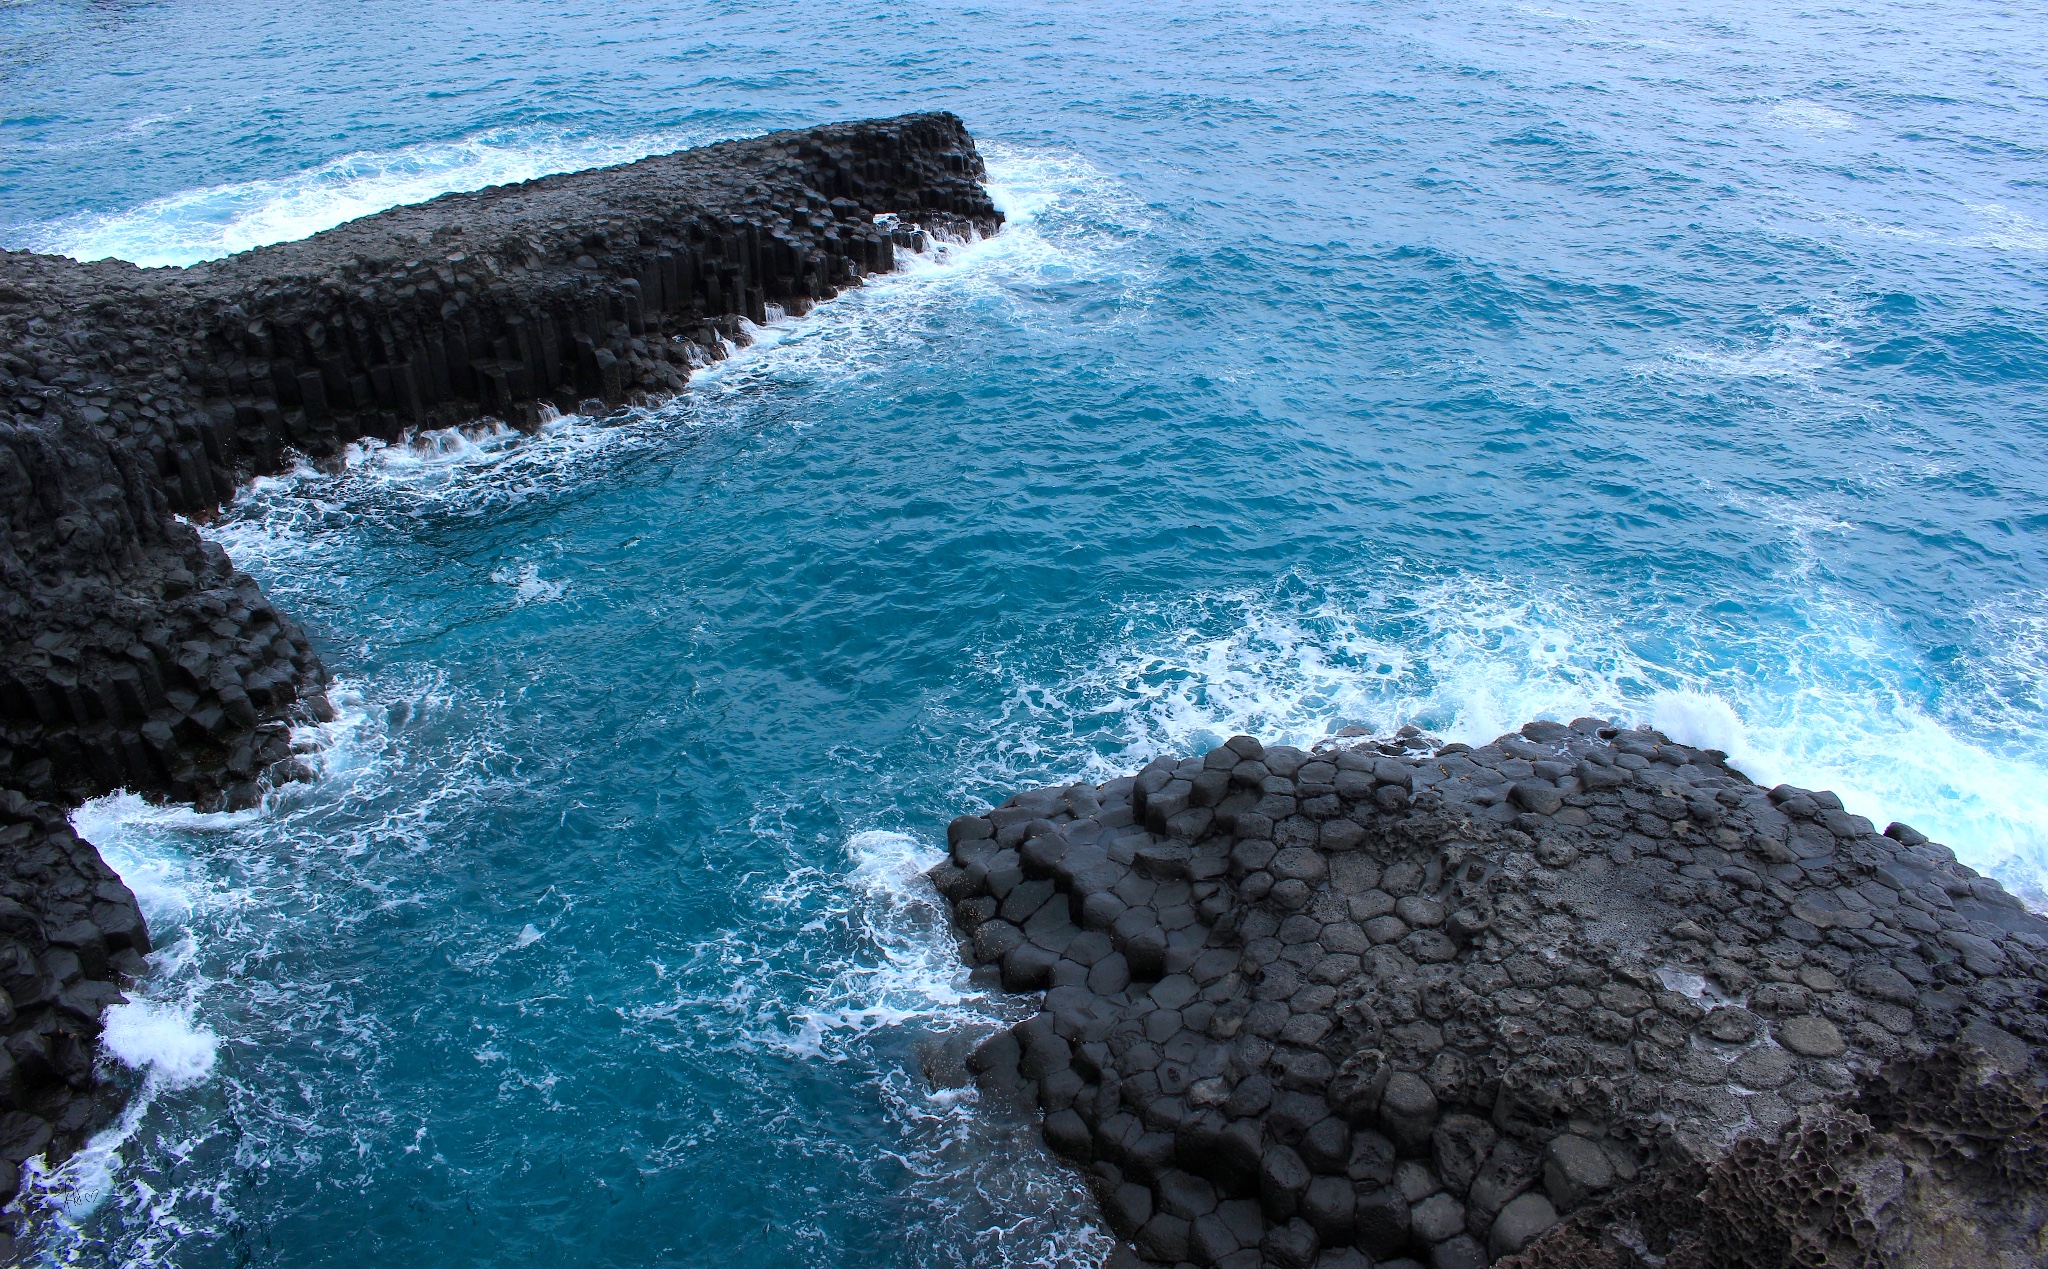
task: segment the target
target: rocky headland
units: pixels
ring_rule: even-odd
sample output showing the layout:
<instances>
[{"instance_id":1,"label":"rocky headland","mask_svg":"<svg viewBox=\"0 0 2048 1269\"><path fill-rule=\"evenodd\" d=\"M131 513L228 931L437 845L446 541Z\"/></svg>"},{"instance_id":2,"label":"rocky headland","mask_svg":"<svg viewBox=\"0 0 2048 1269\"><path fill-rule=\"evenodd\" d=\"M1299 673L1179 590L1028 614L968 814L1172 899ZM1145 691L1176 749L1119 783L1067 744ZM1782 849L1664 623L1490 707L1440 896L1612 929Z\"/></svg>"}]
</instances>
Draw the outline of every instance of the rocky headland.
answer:
<instances>
[{"instance_id":1,"label":"rocky headland","mask_svg":"<svg viewBox=\"0 0 2048 1269\"><path fill-rule=\"evenodd\" d=\"M1827 792L1757 787L1719 754L1587 719L1536 723L1479 748L1404 735L1330 741L1309 752L1240 736L1200 756L1157 759L1131 778L1035 790L949 824L950 859L933 870L979 981L1028 998L1037 1012L980 1045L968 1060L987 1096L1041 1116L1046 1145L1084 1171L1119 1242L1111 1263L1286 1269L1569 1269L2034 1266L2048 1263L2048 923L1904 824L1879 831Z\"/></svg>"},{"instance_id":2,"label":"rocky headland","mask_svg":"<svg viewBox=\"0 0 2048 1269\"><path fill-rule=\"evenodd\" d=\"M1033 791L949 827L950 861L934 872L980 977L1039 1006L971 1058L988 1094L1041 1116L1047 1145L1088 1172L1125 1262L1293 1269L1846 1265L2032 1265L2045 1262L2048 925L1907 827L1877 833L1828 794L1756 787L1714 754L1583 719L1537 724L1476 750L1410 735L1269 750L1250 737L1110 783ZM0 1090L0 1199L29 1158L62 1159L119 1103L95 1067L102 1012L144 968L151 941L132 894L69 825L69 808L117 787L209 808L249 805L299 767L290 726L329 715L314 641L196 528L251 477L336 458L348 444L492 418L518 427L660 399L746 339L740 320L803 312L937 234L958 239L1000 227L971 138L956 117L931 114L782 133L394 209L307 239L178 270L0 252Z\"/></svg>"},{"instance_id":3,"label":"rocky headland","mask_svg":"<svg viewBox=\"0 0 2048 1269\"><path fill-rule=\"evenodd\" d=\"M272 783L306 773L292 750L292 723L329 717L326 672L308 635L196 528L252 477L337 458L348 444L489 419L531 429L555 412L594 414L675 394L693 370L725 357L774 312L796 314L895 265L898 250L995 232L1003 220L982 185L984 167L962 122L950 114L922 114L773 134L396 208L305 239L178 269L0 251L0 900L0 1203L13 1195L24 1160L72 1152L118 1100L94 1072L101 1016L151 948L134 896L69 826L69 808L116 788L208 809L253 805Z\"/></svg>"}]
</instances>

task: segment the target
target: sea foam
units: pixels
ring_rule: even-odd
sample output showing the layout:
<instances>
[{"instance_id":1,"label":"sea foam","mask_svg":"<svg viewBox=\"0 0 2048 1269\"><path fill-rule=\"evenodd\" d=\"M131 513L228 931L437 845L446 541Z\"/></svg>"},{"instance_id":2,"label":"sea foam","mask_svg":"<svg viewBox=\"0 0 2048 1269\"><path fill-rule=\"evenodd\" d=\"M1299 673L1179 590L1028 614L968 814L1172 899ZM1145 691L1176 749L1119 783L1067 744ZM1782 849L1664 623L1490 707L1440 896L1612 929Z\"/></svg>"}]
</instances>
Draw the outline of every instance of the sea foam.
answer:
<instances>
[{"instance_id":1,"label":"sea foam","mask_svg":"<svg viewBox=\"0 0 2048 1269\"><path fill-rule=\"evenodd\" d=\"M2048 735L2010 715L1985 688L1964 683L1938 705L1924 698L1925 667L1880 613L1830 592L1794 603L1790 627L1702 628L1686 606L1554 588L1541 592L1499 578L1395 575L1362 590L1338 578L1290 578L1275 590L1210 593L1129 613L1130 634L1106 646L1097 659L1050 681L1029 669L1011 670L1007 715L992 740L971 750L1000 784L1119 775L1159 753L1196 753L1238 731L1299 745L1315 744L1348 726L1382 734L1410 722L1446 739L1479 745L1532 719L1593 716L1660 728L1683 742L1721 749L1753 780L1836 790L1854 813L1911 823L2041 908L2048 858Z\"/></svg>"},{"instance_id":2,"label":"sea foam","mask_svg":"<svg viewBox=\"0 0 2048 1269\"><path fill-rule=\"evenodd\" d=\"M439 195L525 181L544 175L619 164L716 139L710 132L660 131L620 139L500 128L453 141L420 144L389 151L360 151L278 178L228 183L173 194L121 212L81 214L17 231L14 246L86 260L116 258L147 266L183 266L266 245L295 240L395 206L426 201Z\"/></svg>"},{"instance_id":3,"label":"sea foam","mask_svg":"<svg viewBox=\"0 0 2048 1269\"><path fill-rule=\"evenodd\" d=\"M146 1072L165 1088L178 1088L198 1083L212 1076L219 1041L212 1029L193 1023L192 1009L141 999L108 1007L103 1019L102 1043L107 1052L132 1069Z\"/></svg>"}]
</instances>

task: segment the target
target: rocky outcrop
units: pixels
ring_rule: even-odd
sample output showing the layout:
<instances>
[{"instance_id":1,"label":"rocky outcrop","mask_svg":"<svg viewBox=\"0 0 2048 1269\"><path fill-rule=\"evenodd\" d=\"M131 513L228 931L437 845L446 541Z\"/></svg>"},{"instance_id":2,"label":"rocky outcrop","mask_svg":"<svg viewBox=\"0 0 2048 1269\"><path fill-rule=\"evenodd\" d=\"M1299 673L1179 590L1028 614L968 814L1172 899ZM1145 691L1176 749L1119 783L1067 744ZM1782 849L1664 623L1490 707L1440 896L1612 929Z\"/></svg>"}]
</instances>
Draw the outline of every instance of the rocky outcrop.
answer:
<instances>
[{"instance_id":1,"label":"rocky outcrop","mask_svg":"<svg viewBox=\"0 0 2048 1269\"><path fill-rule=\"evenodd\" d=\"M117 787L209 808L254 804L266 782L297 774L288 729L294 718L327 718L326 673L306 633L194 528L250 477L337 456L348 443L492 418L530 428L554 411L596 412L677 392L693 369L724 357L775 311L800 314L937 235L967 238L999 227L971 138L953 115L929 114L781 133L394 209L310 238L180 270L0 251L0 900L0 1190L11 1194L20 1162L43 1151L61 1159L104 1113L111 1095L92 1078L101 1014L150 948L134 898L67 824L66 807Z\"/></svg>"},{"instance_id":2,"label":"rocky outcrop","mask_svg":"<svg viewBox=\"0 0 2048 1269\"><path fill-rule=\"evenodd\" d=\"M2042 1167L2048 1156L2048 923L1903 824L1880 833L1828 793L1756 787L1716 753L1585 720L1535 724L1476 750L1415 735L1297 750L1238 737L1198 758L1160 759L1129 779L1033 791L949 826L950 859L933 871L979 978L1038 1001L1035 1015L981 1045L970 1061L988 1094L1038 1105L1048 1146L1087 1170L1126 1262L1283 1269L1508 1265L1525 1269L1825 1265L2034 1265L2048 1252Z\"/></svg>"},{"instance_id":3,"label":"rocky outcrop","mask_svg":"<svg viewBox=\"0 0 2048 1269\"><path fill-rule=\"evenodd\" d=\"M1001 219L979 182L984 170L964 126L952 115L930 114L777 134L401 207L298 241L178 270L0 252L0 665L0 785L63 802L121 786L205 805L253 801L262 773L290 760L284 725L296 710L322 712L324 672L304 633L178 517L205 518L251 475L280 471L294 454L327 459L351 442L492 418L530 427L551 411L597 411L678 391L692 369L722 357L774 309L795 313L895 264L895 253L931 234L993 233Z\"/></svg>"}]
</instances>

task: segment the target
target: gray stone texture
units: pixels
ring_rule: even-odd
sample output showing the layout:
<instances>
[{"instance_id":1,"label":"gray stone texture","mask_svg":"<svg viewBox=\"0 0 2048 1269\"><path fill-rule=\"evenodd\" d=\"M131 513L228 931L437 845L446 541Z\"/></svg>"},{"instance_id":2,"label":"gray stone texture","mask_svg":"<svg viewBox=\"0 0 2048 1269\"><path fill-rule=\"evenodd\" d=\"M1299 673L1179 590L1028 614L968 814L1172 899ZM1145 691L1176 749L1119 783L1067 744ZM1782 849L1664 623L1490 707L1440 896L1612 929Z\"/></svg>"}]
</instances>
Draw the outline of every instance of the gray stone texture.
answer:
<instances>
[{"instance_id":1,"label":"gray stone texture","mask_svg":"<svg viewBox=\"0 0 2048 1269\"><path fill-rule=\"evenodd\" d=\"M1955 1186L1991 1239L2041 1232L2040 1186L2024 1180L2043 1150L2048 923L1902 825L1880 836L1828 794L1756 787L1717 755L1653 733L1581 720L1537 725L1478 749L1405 736L1287 749L1240 737L1194 760L1159 759L1131 782L1039 791L949 828L952 857L932 874L962 923L962 954L977 965L997 824L1021 805L1060 806L1085 792L1096 814L1049 813L1054 828L1096 863L1053 871L1064 922L1082 924L1097 896L1137 874L1151 883L1104 932L1131 969L1107 983L1055 966L1037 1018L987 1042L984 1084L1048 1108L1047 1142L1085 1171L1128 1250L1161 1263L1281 1265L1351 1254L1379 1263L1633 1266L1615 1232L1662 1205L1708 1240L1740 1234L1697 1197L1778 1159L1775 1186L1797 1195L1816 1140L1841 1142L1845 1157L1906 1133L2004 1116L2006 1176ZM1146 811L1154 798L1175 798L1183 762L1236 788L1198 832L1177 838ZM1127 1226L1115 1197L1137 1185L1189 1226L1181 1261L1159 1259L1181 1227ZM1028 1073L1033 1036L1050 1032L1070 1045L1072 1075L1056 1091ZM1189 1217L1181 1176L1201 1178L1218 1209ZM1987 1054L2001 1063L1997 1099L1973 1098ZM1876 1213L1842 1227L1850 1243L1898 1223ZM1910 1090L1891 1111L1872 1100L1877 1086ZM1312 822L1293 807L1327 796L1326 817ZM1166 922L1164 912L1191 907L1194 923ZM975 971L994 986L1008 962Z\"/></svg>"}]
</instances>

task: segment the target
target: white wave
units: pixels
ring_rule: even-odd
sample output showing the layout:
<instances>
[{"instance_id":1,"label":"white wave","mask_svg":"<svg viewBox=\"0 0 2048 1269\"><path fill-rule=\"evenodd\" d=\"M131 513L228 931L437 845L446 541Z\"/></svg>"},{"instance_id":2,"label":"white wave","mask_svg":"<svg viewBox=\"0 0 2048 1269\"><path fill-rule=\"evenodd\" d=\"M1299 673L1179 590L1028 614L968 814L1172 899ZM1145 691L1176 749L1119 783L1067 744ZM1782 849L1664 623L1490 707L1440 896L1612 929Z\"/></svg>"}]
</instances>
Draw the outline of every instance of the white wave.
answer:
<instances>
[{"instance_id":1,"label":"white wave","mask_svg":"<svg viewBox=\"0 0 2048 1269\"><path fill-rule=\"evenodd\" d=\"M968 989L947 913L924 874L944 856L935 843L901 832L865 829L845 838L840 868L799 865L749 885L750 913L742 924L690 949L684 966L652 965L654 984L674 989L665 999L621 1011L633 1032L658 1049L711 1047L834 1065L875 1097L890 1131L882 1148L907 1178L892 1202L923 1214L904 1223L907 1258L921 1263L1026 1265L1078 1269L1100 1263L1110 1238L1087 1220L1093 1205L1076 1174L1045 1154L1033 1122L984 1105L957 1060L981 1036L1022 1016L1020 1001ZM926 1065L927 1047L951 1052L951 1078L933 1078L948 1062ZM761 815L756 830L771 838L783 832L778 813Z\"/></svg>"},{"instance_id":2,"label":"white wave","mask_svg":"<svg viewBox=\"0 0 2048 1269\"><path fill-rule=\"evenodd\" d=\"M141 1074L143 1079L114 1123L94 1134L84 1147L54 1169L35 1159L25 1173L25 1191L35 1204L67 1224L89 1218L111 1194L126 1151L160 1096L206 1083L214 1074L220 1040L213 1029L195 1020L196 1000L206 981L197 971L198 949L191 931L195 917L206 907L237 902L244 896L211 882L171 840L181 834L226 834L253 821L260 811L201 814L184 807L154 806L125 791L89 801L72 812L72 824L133 891L154 939L149 974L128 989L129 999L105 1010L101 1040L105 1058Z\"/></svg>"},{"instance_id":3,"label":"white wave","mask_svg":"<svg viewBox=\"0 0 2048 1269\"><path fill-rule=\"evenodd\" d=\"M799 381L851 379L919 353L925 341L941 335L944 320L966 309L991 326L1015 321L1050 288L1083 287L1112 293L1119 313L1145 304L1153 271L1133 248L1149 226L1144 210L1121 184L1072 152L982 142L989 193L1007 221L1000 233L957 241L931 235L923 252L898 251L896 272L871 277L800 320L783 318L764 327L746 326L755 343L693 375L680 407ZM1103 322L1106 330L1126 319L1115 314Z\"/></svg>"},{"instance_id":4,"label":"white wave","mask_svg":"<svg viewBox=\"0 0 2048 1269\"><path fill-rule=\"evenodd\" d=\"M1715 344L1686 343L1669 346L1663 363L1640 366L1641 371L1729 377L1810 381L1844 360L1849 353L1840 335L1858 320L1856 313L1843 306L1830 306L1819 312L1782 314L1775 320L1769 333L1761 338L1731 338Z\"/></svg>"},{"instance_id":5,"label":"white wave","mask_svg":"<svg viewBox=\"0 0 2048 1269\"><path fill-rule=\"evenodd\" d=\"M106 1009L101 1043L108 1056L145 1076L141 1087L131 1095L115 1123L95 1133L84 1146L53 1170L36 1161L29 1190L68 1222L80 1221L96 1212L111 1193L125 1160L124 1150L136 1136L159 1095L206 1083L213 1075L220 1041L211 1028L193 1023L193 1005L138 998ZM158 963L154 971L179 987L180 972L167 963ZM189 965L189 939L184 954L173 959Z\"/></svg>"},{"instance_id":6,"label":"white wave","mask_svg":"<svg viewBox=\"0 0 2048 1269\"><path fill-rule=\"evenodd\" d=\"M344 471L376 468L389 475L485 465L498 461L508 447L519 444L523 435L499 420L486 419L476 424L406 432L396 444L373 438L361 438L344 446L339 460Z\"/></svg>"},{"instance_id":7,"label":"white wave","mask_svg":"<svg viewBox=\"0 0 2048 1269\"><path fill-rule=\"evenodd\" d=\"M1006 715L977 758L991 786L1118 774L1158 752L1197 753L1239 730L1304 746L1354 725L1379 735L1410 722L1447 739L1479 744L1532 720L1592 716L1657 726L1682 741L1724 750L1751 779L1833 790L1881 827L1893 818L1910 823L2040 906L2048 873L2048 731L2031 701L2045 678L2038 644L2006 640L2000 631L2048 629L2035 607L2020 606L1974 645L1991 651L1980 676L1929 699L1927 667L1884 615L1804 582L1775 622L1733 628L1702 620L1697 609L1654 599L1639 603L1559 587L1540 593L1498 578L1392 578L1367 593L1288 580L1277 592L1210 595L1132 614L1129 633L1089 664L1056 681L1002 668L1003 650L988 655L1012 685ZM1991 685L2002 685L2014 701L2003 705Z\"/></svg>"},{"instance_id":8,"label":"white wave","mask_svg":"<svg viewBox=\"0 0 2048 1269\"><path fill-rule=\"evenodd\" d=\"M2009 755L1990 742L1958 732L1952 724L1883 683L1860 692L1811 687L1774 700L1762 692L1745 693L1739 704L1704 692L1674 693L1653 703L1648 720L1678 740L1723 749L1743 772L1764 785L1786 782L1838 792L1850 810L1869 816L1879 827L1897 818L1951 846L1966 863L2000 878L2039 907L2048 873L2048 782L2038 753Z\"/></svg>"},{"instance_id":9,"label":"white wave","mask_svg":"<svg viewBox=\"0 0 2048 1269\"><path fill-rule=\"evenodd\" d=\"M1968 209L1987 222L1982 229L1961 239L1962 244L2006 251L2048 251L2048 225L2028 214L2000 203L1971 204Z\"/></svg>"},{"instance_id":10,"label":"white wave","mask_svg":"<svg viewBox=\"0 0 2048 1269\"><path fill-rule=\"evenodd\" d=\"M538 564L527 562L515 569L501 568L493 571L490 576L494 583L513 587L516 595L515 604L522 606L531 603L555 602L563 598L568 588L567 580L541 578Z\"/></svg>"},{"instance_id":11,"label":"white wave","mask_svg":"<svg viewBox=\"0 0 2048 1269\"><path fill-rule=\"evenodd\" d=\"M323 579L355 560L353 531L378 520L408 531L426 516L476 517L540 501L577 486L590 464L660 439L629 427L607 426L578 415L554 415L529 435L492 420L461 427L408 433L393 445L367 438L346 446L338 463L324 470L307 465L244 485L222 518L198 528L241 565L270 575L279 598L289 601L298 588L325 585ZM560 598L566 583L548 579L522 565L493 580L515 587L522 603Z\"/></svg>"},{"instance_id":12,"label":"white wave","mask_svg":"<svg viewBox=\"0 0 2048 1269\"><path fill-rule=\"evenodd\" d=\"M1113 226L1120 235L1142 234L1150 227L1142 207L1121 184L1079 154L1063 150L1029 147L994 141L979 144L987 171L985 188L1010 227L1029 225L1044 219L1087 215L1100 218L1096 223L1102 227Z\"/></svg>"},{"instance_id":13,"label":"white wave","mask_svg":"<svg viewBox=\"0 0 2048 1269\"><path fill-rule=\"evenodd\" d=\"M1669 355L1676 365L1719 376L1739 377L1811 379L1817 372L1840 361L1845 354L1841 343L1831 340L1768 342L1733 348L1715 348L1696 345L1680 345L1672 348Z\"/></svg>"},{"instance_id":14,"label":"white wave","mask_svg":"<svg viewBox=\"0 0 2048 1269\"><path fill-rule=\"evenodd\" d=\"M802 865L762 887L757 897L763 915L759 929L727 931L692 949L692 963L724 965L708 994L694 977L665 1002L637 1007L631 1015L642 1023L700 1022L705 1012L729 1018L732 1042L805 1059L843 1062L860 1051L863 1040L878 1031L912 1025L939 1031L986 1025L999 1015L980 992L967 990L947 915L923 874L943 858L942 852L903 833L870 829L850 836L844 847L849 867L841 873ZM759 967L788 962L799 945L806 949L801 981L780 990Z\"/></svg>"},{"instance_id":15,"label":"white wave","mask_svg":"<svg viewBox=\"0 0 2048 1269\"><path fill-rule=\"evenodd\" d=\"M1529 597L1503 581L1426 582L1362 596L1289 578L1278 594L1214 593L1132 615L1132 634L1107 650L1100 662L1057 684L1030 678L1015 683L999 743L1013 755L995 761L1064 773L1081 769L1104 779L1160 752L1195 752L1239 731L1306 747L1349 725L1383 734L1411 721L1446 738L1483 741L1535 717L1549 717L1591 703L1613 706L1643 693L1636 665L1598 626L1566 620L1570 596Z\"/></svg>"},{"instance_id":16,"label":"white wave","mask_svg":"<svg viewBox=\"0 0 2048 1269\"><path fill-rule=\"evenodd\" d=\"M1746 729L1731 705L1720 697L1694 690L1662 690L1653 699L1649 711L1651 725L1674 739L1697 748L1717 749L1727 754L1749 774L1755 764Z\"/></svg>"},{"instance_id":17,"label":"white wave","mask_svg":"<svg viewBox=\"0 0 2048 1269\"><path fill-rule=\"evenodd\" d=\"M131 1141L154 1102L154 1090L147 1084L129 1099L115 1123L94 1133L84 1146L53 1170L40 1155L22 1164L22 1196L16 1203L25 1211L38 1207L70 1230L95 1213L111 1194L122 1163L122 1148Z\"/></svg>"},{"instance_id":18,"label":"white wave","mask_svg":"<svg viewBox=\"0 0 2048 1269\"><path fill-rule=\"evenodd\" d=\"M948 922L924 873L941 861L943 853L903 833L867 830L854 835L845 846L853 865L843 883L854 899L853 910L868 949L866 956L844 968L816 992L813 1006L792 1016L793 1032L783 1041L789 1051L801 1056L831 1056L841 1051L849 1037L917 1021L960 1021L947 1013L980 996L960 990L961 969Z\"/></svg>"},{"instance_id":19,"label":"white wave","mask_svg":"<svg viewBox=\"0 0 2048 1269\"><path fill-rule=\"evenodd\" d=\"M1792 100L1777 104L1768 113L1767 120L1773 127L1823 134L1853 131L1859 126L1854 116L1842 110L1815 102L1803 100Z\"/></svg>"},{"instance_id":20,"label":"white wave","mask_svg":"<svg viewBox=\"0 0 2048 1269\"><path fill-rule=\"evenodd\" d=\"M199 1083L212 1076L219 1040L211 1029L193 1022L191 1008L140 999L110 1007L105 1013L102 1042L107 1052L132 1069L146 1072L162 1087L177 1088Z\"/></svg>"},{"instance_id":21,"label":"white wave","mask_svg":"<svg viewBox=\"0 0 2048 1269\"><path fill-rule=\"evenodd\" d=\"M440 195L529 180L544 175L619 164L715 139L710 133L671 130L615 139L502 128L457 141L420 144L386 152L358 151L285 177L225 184L173 194L122 212L81 214L17 231L15 246L85 260L119 258L145 266L186 265L265 245L295 240L391 207L425 201Z\"/></svg>"},{"instance_id":22,"label":"white wave","mask_svg":"<svg viewBox=\"0 0 2048 1269\"><path fill-rule=\"evenodd\" d=\"M2016 731L2029 730L2048 714L2048 589L2011 593L1973 606L1967 617L1975 635L1966 664L1970 682L1982 700L1982 708L2004 726Z\"/></svg>"},{"instance_id":23,"label":"white wave","mask_svg":"<svg viewBox=\"0 0 2048 1269\"><path fill-rule=\"evenodd\" d=\"M174 828L196 833L226 832L251 820L257 810L202 815L186 807L153 805L131 793L119 792L86 802L72 812L73 830L97 847L102 858L130 888L163 956L164 932L184 929L194 911L208 898L208 884L181 852L159 849L156 841L158 829Z\"/></svg>"},{"instance_id":24,"label":"white wave","mask_svg":"<svg viewBox=\"0 0 2048 1269\"><path fill-rule=\"evenodd\" d=\"M1000 233L955 240L929 234L923 252L897 251L895 272L873 276L801 319L782 318L764 327L746 326L754 343L693 375L686 394L672 408L684 410L766 389L819 380L845 382L921 354L928 340L951 335L949 323L964 311L993 327L1018 320L1051 288L1081 287L1111 293L1117 306L1102 326L1111 330L1147 301L1153 270L1133 248L1149 226L1144 210L1121 184L1072 152L982 142L989 193L1007 219Z\"/></svg>"}]
</instances>

